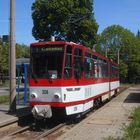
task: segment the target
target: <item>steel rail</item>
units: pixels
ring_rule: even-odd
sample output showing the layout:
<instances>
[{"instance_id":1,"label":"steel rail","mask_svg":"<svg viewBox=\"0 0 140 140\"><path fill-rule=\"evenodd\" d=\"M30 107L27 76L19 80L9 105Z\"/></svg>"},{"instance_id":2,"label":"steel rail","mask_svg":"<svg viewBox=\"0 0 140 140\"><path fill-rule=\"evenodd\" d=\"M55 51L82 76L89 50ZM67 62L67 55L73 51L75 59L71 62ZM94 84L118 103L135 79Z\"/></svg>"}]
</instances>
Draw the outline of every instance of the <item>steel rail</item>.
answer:
<instances>
[{"instance_id":1,"label":"steel rail","mask_svg":"<svg viewBox=\"0 0 140 140\"><path fill-rule=\"evenodd\" d=\"M28 130L33 126L27 126L25 127L24 127L8 135L8 136L12 136L17 134L20 133L24 132L24 131Z\"/></svg>"},{"instance_id":2,"label":"steel rail","mask_svg":"<svg viewBox=\"0 0 140 140\"><path fill-rule=\"evenodd\" d=\"M49 130L47 130L43 133L37 137L33 139L36 140L40 140L40 139L49 135L62 127L66 125L66 123L64 123L57 125L57 126Z\"/></svg>"}]
</instances>

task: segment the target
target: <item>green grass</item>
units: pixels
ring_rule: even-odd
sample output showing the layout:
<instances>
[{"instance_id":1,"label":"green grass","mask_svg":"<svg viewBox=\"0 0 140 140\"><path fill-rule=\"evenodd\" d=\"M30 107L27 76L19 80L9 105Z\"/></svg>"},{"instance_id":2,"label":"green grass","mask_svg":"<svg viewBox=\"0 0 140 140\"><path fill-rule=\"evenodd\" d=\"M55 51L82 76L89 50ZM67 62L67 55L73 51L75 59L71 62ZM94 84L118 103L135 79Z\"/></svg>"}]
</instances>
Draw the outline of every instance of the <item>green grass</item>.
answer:
<instances>
[{"instance_id":1,"label":"green grass","mask_svg":"<svg viewBox=\"0 0 140 140\"><path fill-rule=\"evenodd\" d=\"M133 119L129 126L125 128L125 133L126 131L125 135L124 140L140 140L140 107L138 107L134 110L133 115L132 119L133 117Z\"/></svg>"},{"instance_id":2,"label":"green grass","mask_svg":"<svg viewBox=\"0 0 140 140\"><path fill-rule=\"evenodd\" d=\"M10 102L9 101L9 96L0 96L0 103Z\"/></svg>"},{"instance_id":3,"label":"green grass","mask_svg":"<svg viewBox=\"0 0 140 140\"><path fill-rule=\"evenodd\" d=\"M9 96L7 95L3 96L0 96L0 104L4 103L9 102ZM20 93L20 99L23 99L24 98L24 94L22 93ZM15 97L18 98L18 96Z\"/></svg>"}]
</instances>

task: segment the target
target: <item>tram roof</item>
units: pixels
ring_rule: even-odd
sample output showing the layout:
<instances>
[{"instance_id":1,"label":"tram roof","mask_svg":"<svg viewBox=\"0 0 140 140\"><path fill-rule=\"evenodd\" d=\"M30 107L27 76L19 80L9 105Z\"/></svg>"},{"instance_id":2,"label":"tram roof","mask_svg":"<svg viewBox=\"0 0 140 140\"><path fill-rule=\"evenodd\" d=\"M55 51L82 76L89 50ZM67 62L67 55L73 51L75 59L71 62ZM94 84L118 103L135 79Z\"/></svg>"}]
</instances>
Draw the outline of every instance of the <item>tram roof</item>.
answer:
<instances>
[{"instance_id":1,"label":"tram roof","mask_svg":"<svg viewBox=\"0 0 140 140\"><path fill-rule=\"evenodd\" d=\"M83 47L82 46L84 45L73 43L75 42L71 42L57 41L45 41L47 42L43 41L45 42L39 42L31 43L31 46L35 46L44 45L51 45L49 44L53 45L57 44L58 46L58 44L63 45L70 45L74 44L75 45Z\"/></svg>"}]
</instances>

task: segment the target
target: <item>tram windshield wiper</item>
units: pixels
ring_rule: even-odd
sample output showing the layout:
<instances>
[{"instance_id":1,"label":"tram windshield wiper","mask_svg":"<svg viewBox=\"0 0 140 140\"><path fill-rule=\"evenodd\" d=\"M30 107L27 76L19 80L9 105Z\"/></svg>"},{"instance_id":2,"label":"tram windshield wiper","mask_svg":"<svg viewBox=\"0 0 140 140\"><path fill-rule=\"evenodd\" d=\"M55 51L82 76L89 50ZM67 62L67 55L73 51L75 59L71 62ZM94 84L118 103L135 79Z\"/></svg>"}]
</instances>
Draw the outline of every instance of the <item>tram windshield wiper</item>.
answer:
<instances>
[{"instance_id":1,"label":"tram windshield wiper","mask_svg":"<svg viewBox=\"0 0 140 140\"><path fill-rule=\"evenodd\" d=\"M52 79L50 74L49 73L48 69L47 68L46 74L49 82L52 82Z\"/></svg>"}]
</instances>

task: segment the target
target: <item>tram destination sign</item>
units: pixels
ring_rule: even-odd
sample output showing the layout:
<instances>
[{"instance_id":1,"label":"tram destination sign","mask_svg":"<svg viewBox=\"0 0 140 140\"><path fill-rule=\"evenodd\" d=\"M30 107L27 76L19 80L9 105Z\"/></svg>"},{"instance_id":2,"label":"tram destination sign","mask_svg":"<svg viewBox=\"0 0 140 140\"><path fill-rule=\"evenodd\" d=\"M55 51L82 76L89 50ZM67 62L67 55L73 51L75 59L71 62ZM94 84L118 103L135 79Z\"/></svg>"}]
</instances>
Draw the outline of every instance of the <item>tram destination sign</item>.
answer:
<instances>
[{"instance_id":1,"label":"tram destination sign","mask_svg":"<svg viewBox=\"0 0 140 140\"><path fill-rule=\"evenodd\" d=\"M35 46L31 48L32 53L37 53L50 52L61 52L65 49L64 48L63 46Z\"/></svg>"}]
</instances>

